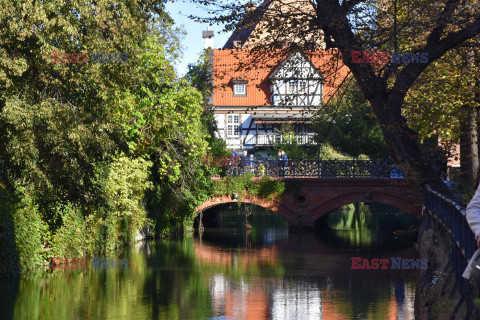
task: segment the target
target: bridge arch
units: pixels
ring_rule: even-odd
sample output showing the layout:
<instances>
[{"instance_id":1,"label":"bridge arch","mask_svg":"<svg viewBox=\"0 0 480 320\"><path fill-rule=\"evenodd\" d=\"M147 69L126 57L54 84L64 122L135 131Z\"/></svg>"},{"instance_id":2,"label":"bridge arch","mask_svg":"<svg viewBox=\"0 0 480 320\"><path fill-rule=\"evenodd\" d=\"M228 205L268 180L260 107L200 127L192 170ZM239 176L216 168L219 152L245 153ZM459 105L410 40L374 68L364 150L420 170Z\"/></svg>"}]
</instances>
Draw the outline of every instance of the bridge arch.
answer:
<instances>
[{"instance_id":1,"label":"bridge arch","mask_svg":"<svg viewBox=\"0 0 480 320\"><path fill-rule=\"evenodd\" d=\"M327 213L337 208L352 203L367 202L386 204L400 209L410 213L417 217L422 215L422 207L417 192L403 179L357 177L359 178L330 177L332 178L289 178L281 179L288 182L294 180L296 188L286 191L280 196L268 199L247 195L243 195L239 201L256 205L277 213L283 217L291 226L313 226L314 222ZM229 195L211 197L196 209L197 213L221 204L230 203L237 201Z\"/></svg>"},{"instance_id":2,"label":"bridge arch","mask_svg":"<svg viewBox=\"0 0 480 320\"><path fill-rule=\"evenodd\" d=\"M196 213L198 214L202 211L204 211L219 205L238 202L256 205L264 208L274 212L278 214L283 218L290 224L296 224L297 214L292 210L286 206L279 202L280 199L274 198L268 199L250 196L245 196L238 200L234 199L229 195L224 195L220 196L216 196L209 199L200 206L196 208Z\"/></svg>"},{"instance_id":3,"label":"bridge arch","mask_svg":"<svg viewBox=\"0 0 480 320\"><path fill-rule=\"evenodd\" d=\"M341 195L328 200L322 203L315 208L311 212L312 219L315 221L319 219L333 210L349 204L362 202L366 202L365 192L357 192ZM380 192L372 192L368 200L372 203L378 203L388 205L410 213L418 217L419 214L418 209L418 205L414 202L405 199L388 193Z\"/></svg>"}]
</instances>

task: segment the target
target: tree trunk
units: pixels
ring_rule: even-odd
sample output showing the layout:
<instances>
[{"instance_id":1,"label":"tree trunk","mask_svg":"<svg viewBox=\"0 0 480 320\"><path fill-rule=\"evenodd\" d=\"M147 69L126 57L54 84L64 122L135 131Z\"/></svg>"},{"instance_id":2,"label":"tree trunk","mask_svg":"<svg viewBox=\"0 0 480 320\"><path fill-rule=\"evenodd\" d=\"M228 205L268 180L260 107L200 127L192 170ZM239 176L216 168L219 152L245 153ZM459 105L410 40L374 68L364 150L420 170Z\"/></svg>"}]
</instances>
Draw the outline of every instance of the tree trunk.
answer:
<instances>
[{"instance_id":1,"label":"tree trunk","mask_svg":"<svg viewBox=\"0 0 480 320\"><path fill-rule=\"evenodd\" d=\"M431 159L426 156L420 148L420 141L417 133L408 127L406 119L401 115L400 108L402 101L386 100L377 95L369 99L380 123L389 152L393 159L403 170L407 179L418 191L419 198L423 199L423 195L427 184L433 189L447 196L454 196L435 171L432 165Z\"/></svg>"},{"instance_id":2,"label":"tree trunk","mask_svg":"<svg viewBox=\"0 0 480 320\"><path fill-rule=\"evenodd\" d=\"M461 181L462 185L467 189L473 189L475 182L479 165L478 153L477 124L477 111L475 107L466 105L464 108L464 112L465 116L461 123L460 148Z\"/></svg>"}]
</instances>

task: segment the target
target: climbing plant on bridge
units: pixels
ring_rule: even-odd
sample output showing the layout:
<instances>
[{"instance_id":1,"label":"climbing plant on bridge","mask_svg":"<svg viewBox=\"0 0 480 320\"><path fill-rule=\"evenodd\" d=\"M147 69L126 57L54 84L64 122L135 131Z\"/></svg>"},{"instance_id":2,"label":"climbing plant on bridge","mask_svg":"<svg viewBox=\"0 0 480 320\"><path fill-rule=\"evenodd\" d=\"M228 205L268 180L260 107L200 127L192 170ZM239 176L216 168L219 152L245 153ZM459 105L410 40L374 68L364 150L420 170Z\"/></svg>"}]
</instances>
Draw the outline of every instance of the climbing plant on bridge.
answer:
<instances>
[{"instance_id":1,"label":"climbing plant on bridge","mask_svg":"<svg viewBox=\"0 0 480 320\"><path fill-rule=\"evenodd\" d=\"M250 173L246 173L242 175L232 175L215 181L214 190L214 195L220 196L223 195L238 195L239 200L247 196L250 196L264 198L269 200L275 197L281 196L286 191L286 183L282 181L272 179L266 176L259 179L253 180L254 175Z\"/></svg>"}]
</instances>

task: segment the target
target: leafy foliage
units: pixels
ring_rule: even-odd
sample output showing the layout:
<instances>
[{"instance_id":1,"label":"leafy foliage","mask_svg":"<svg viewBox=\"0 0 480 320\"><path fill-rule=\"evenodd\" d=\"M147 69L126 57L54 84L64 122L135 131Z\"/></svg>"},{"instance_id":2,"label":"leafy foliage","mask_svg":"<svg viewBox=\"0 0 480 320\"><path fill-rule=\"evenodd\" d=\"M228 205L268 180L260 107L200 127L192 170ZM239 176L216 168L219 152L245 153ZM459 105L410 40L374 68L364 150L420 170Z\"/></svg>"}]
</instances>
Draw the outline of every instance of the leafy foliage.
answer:
<instances>
[{"instance_id":1,"label":"leafy foliage","mask_svg":"<svg viewBox=\"0 0 480 320\"><path fill-rule=\"evenodd\" d=\"M133 241L139 229L150 223L145 208L145 193L157 196L148 198L150 202L160 201L157 207L170 213L172 219L152 215L158 225L176 220L183 229L191 222L196 201L206 196L211 183L206 172L200 167L201 155L207 151L207 130L201 121L202 109L201 94L185 82L177 80L172 62L179 57L182 31L173 27L170 17L163 11L164 1L131 0L122 2L65 2L31 3L3 2L0 16L0 148L1 180L9 196L2 200L8 204L2 214L0 228L6 232L1 241L9 246L8 259L0 261L1 271L12 272L16 263L24 269L36 267L53 255L66 256L105 253ZM102 63L74 61L74 52L90 54L94 52L123 53L129 57L126 63ZM54 52L66 53L69 58L56 60Z\"/></svg>"},{"instance_id":2,"label":"leafy foliage","mask_svg":"<svg viewBox=\"0 0 480 320\"><path fill-rule=\"evenodd\" d=\"M213 67L211 59L213 55L212 49L208 48L203 51L198 60L195 64L189 64L187 72L186 77L189 81L202 95L204 99L204 104L206 105L210 96L213 92L213 82L212 75Z\"/></svg>"},{"instance_id":3,"label":"leafy foliage","mask_svg":"<svg viewBox=\"0 0 480 320\"><path fill-rule=\"evenodd\" d=\"M280 144L280 140L275 142L275 150L281 150L285 151L288 157L294 159L298 159L307 158L310 150L304 148L298 143L296 134L293 126L288 124L283 124L280 132L278 132L282 138Z\"/></svg>"},{"instance_id":4,"label":"leafy foliage","mask_svg":"<svg viewBox=\"0 0 480 320\"><path fill-rule=\"evenodd\" d=\"M371 158L386 158L388 154L382 132L377 120L374 115L369 104L358 87L355 85L347 88L345 94L324 107L325 112L319 113L314 120L313 128L317 135L317 141L322 144L326 143L342 153L346 153L352 157L358 157L363 154Z\"/></svg>"},{"instance_id":5,"label":"leafy foliage","mask_svg":"<svg viewBox=\"0 0 480 320\"><path fill-rule=\"evenodd\" d=\"M285 183L281 181L270 179L267 175L258 180L251 180L255 176L249 172L242 175L232 175L216 181L214 189L214 195L230 195L237 194L240 198L247 195L252 196L256 196L262 198L270 199L273 197L281 196L286 189Z\"/></svg>"},{"instance_id":6,"label":"leafy foliage","mask_svg":"<svg viewBox=\"0 0 480 320\"><path fill-rule=\"evenodd\" d=\"M17 196L19 200L16 204L14 209L13 216L16 249L18 253L18 258L20 270L27 270L36 265L42 262L42 239L46 230L46 224L41 220L41 215L33 197L30 194L28 189L23 186L18 186L17 190L18 190Z\"/></svg>"}]
</instances>

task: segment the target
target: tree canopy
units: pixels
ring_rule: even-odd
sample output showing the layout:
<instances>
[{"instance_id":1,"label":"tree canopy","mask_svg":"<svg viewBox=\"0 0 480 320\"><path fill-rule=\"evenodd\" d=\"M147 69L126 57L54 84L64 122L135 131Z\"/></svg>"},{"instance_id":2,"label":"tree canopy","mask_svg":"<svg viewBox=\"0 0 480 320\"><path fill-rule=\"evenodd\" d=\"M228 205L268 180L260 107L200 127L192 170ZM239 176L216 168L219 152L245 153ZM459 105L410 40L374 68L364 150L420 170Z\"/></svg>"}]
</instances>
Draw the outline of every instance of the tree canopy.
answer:
<instances>
[{"instance_id":1,"label":"tree canopy","mask_svg":"<svg viewBox=\"0 0 480 320\"><path fill-rule=\"evenodd\" d=\"M382 159L387 158L388 154L381 130L377 120L370 106L354 82L346 85L345 92L341 95L339 95L322 109L317 115L314 121L314 130L317 134L317 140L321 143L327 143L340 152L345 153L353 157L357 157L362 154L374 159Z\"/></svg>"}]
</instances>

